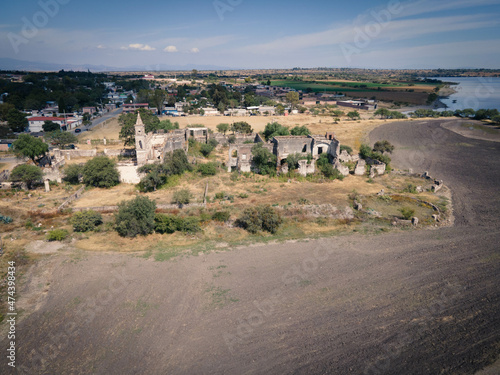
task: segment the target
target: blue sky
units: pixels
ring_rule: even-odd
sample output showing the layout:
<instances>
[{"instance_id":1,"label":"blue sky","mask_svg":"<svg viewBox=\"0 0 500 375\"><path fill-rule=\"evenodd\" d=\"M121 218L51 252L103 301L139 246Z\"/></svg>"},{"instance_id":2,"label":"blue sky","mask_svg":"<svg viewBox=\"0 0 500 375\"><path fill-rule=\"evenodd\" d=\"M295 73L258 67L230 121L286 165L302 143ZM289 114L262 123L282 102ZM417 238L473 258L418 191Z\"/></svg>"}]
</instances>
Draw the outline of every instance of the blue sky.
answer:
<instances>
[{"instance_id":1,"label":"blue sky","mask_svg":"<svg viewBox=\"0 0 500 375\"><path fill-rule=\"evenodd\" d=\"M173 66L194 65L210 65L235 68L347 67L380 68L500 68L500 0L469 0L335 1L192 0L176 1L76 0L44 0L36 1L16 0L2 3L0 18L0 57L53 63L106 65L115 67L146 66L153 70L160 64Z\"/></svg>"}]
</instances>

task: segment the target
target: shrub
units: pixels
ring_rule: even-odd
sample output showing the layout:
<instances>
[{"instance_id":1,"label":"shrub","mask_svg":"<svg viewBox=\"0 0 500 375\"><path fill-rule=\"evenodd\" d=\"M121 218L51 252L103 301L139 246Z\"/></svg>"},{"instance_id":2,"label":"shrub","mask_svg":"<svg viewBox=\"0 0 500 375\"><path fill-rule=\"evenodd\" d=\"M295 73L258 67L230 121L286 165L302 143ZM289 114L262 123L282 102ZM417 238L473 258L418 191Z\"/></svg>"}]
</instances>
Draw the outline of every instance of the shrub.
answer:
<instances>
[{"instance_id":1,"label":"shrub","mask_svg":"<svg viewBox=\"0 0 500 375\"><path fill-rule=\"evenodd\" d=\"M350 155L352 155L353 149L349 146L345 145L341 145L340 148L340 152L344 151L344 150Z\"/></svg>"},{"instance_id":2,"label":"shrub","mask_svg":"<svg viewBox=\"0 0 500 375\"><path fill-rule=\"evenodd\" d=\"M217 167L215 163L208 163L204 164L200 164L197 169L198 172L200 172L202 176L212 176L217 174Z\"/></svg>"},{"instance_id":3,"label":"shrub","mask_svg":"<svg viewBox=\"0 0 500 375\"><path fill-rule=\"evenodd\" d=\"M80 183L80 178L82 177L83 171L83 165L76 164L72 164L67 166L64 170L64 175L63 179L64 181L75 185Z\"/></svg>"},{"instance_id":4,"label":"shrub","mask_svg":"<svg viewBox=\"0 0 500 375\"><path fill-rule=\"evenodd\" d=\"M228 211L217 211L219 212L215 212L212 216L212 220L220 222L227 222L230 218L230 212Z\"/></svg>"},{"instance_id":5,"label":"shrub","mask_svg":"<svg viewBox=\"0 0 500 375\"><path fill-rule=\"evenodd\" d=\"M409 220L414 216L415 212L415 210L408 207L404 207L399 210L400 211L402 215L405 220Z\"/></svg>"},{"instance_id":6,"label":"shrub","mask_svg":"<svg viewBox=\"0 0 500 375\"><path fill-rule=\"evenodd\" d=\"M276 170L276 156L267 149L263 147L261 143L259 143L252 148L253 162L255 166L259 171L263 175L271 175L275 174Z\"/></svg>"},{"instance_id":7,"label":"shrub","mask_svg":"<svg viewBox=\"0 0 500 375\"><path fill-rule=\"evenodd\" d=\"M187 158L186 154L183 149L178 149L171 153L165 154L164 165L163 167L168 175L182 175L186 171L190 171L192 168Z\"/></svg>"},{"instance_id":8,"label":"shrub","mask_svg":"<svg viewBox=\"0 0 500 375\"><path fill-rule=\"evenodd\" d=\"M102 215L98 212L91 210L87 210L89 211L84 211L75 213L72 217L70 221L73 226L75 232L85 232L93 230L99 225L102 224Z\"/></svg>"},{"instance_id":9,"label":"shrub","mask_svg":"<svg viewBox=\"0 0 500 375\"><path fill-rule=\"evenodd\" d=\"M228 142L229 144L233 144L236 143L236 137L234 135L230 135L228 138Z\"/></svg>"},{"instance_id":10,"label":"shrub","mask_svg":"<svg viewBox=\"0 0 500 375\"><path fill-rule=\"evenodd\" d=\"M411 194L416 194L417 192L417 187L413 184L409 183L411 184L408 184L403 190L404 192L413 193Z\"/></svg>"},{"instance_id":11,"label":"shrub","mask_svg":"<svg viewBox=\"0 0 500 375\"><path fill-rule=\"evenodd\" d=\"M22 164L15 167L12 171L10 175L10 180L13 182L22 182L26 184L29 190L36 183L40 182L42 180L43 174L42 170L38 167L33 165Z\"/></svg>"},{"instance_id":12,"label":"shrub","mask_svg":"<svg viewBox=\"0 0 500 375\"><path fill-rule=\"evenodd\" d=\"M200 147L200 151L204 157L208 157L210 154L214 149L210 144L201 144Z\"/></svg>"},{"instance_id":13,"label":"shrub","mask_svg":"<svg viewBox=\"0 0 500 375\"><path fill-rule=\"evenodd\" d=\"M115 228L119 235L123 237L135 237L138 235L146 235L152 233L155 226L155 220L154 222L155 215L156 203L148 198L146 197L139 196L129 202L120 202L118 211L115 215Z\"/></svg>"},{"instance_id":14,"label":"shrub","mask_svg":"<svg viewBox=\"0 0 500 375\"><path fill-rule=\"evenodd\" d=\"M174 233L177 230L178 226L178 220L177 216L174 215L156 214L154 220L155 224L154 228L156 232L163 234L167 233L168 234Z\"/></svg>"},{"instance_id":15,"label":"shrub","mask_svg":"<svg viewBox=\"0 0 500 375\"><path fill-rule=\"evenodd\" d=\"M54 229L56 230L49 231L46 238L47 238L48 241L62 241L67 238L69 234L67 230L63 229Z\"/></svg>"},{"instance_id":16,"label":"shrub","mask_svg":"<svg viewBox=\"0 0 500 375\"><path fill-rule=\"evenodd\" d=\"M383 141L377 141L374 145L373 151L382 153L383 154L385 152L391 153L394 151L394 147L389 141L385 140Z\"/></svg>"},{"instance_id":17,"label":"shrub","mask_svg":"<svg viewBox=\"0 0 500 375\"><path fill-rule=\"evenodd\" d=\"M172 199L172 203L175 204L183 205L185 204L189 204L192 198L192 195L189 189L184 189L180 190L177 190L174 194Z\"/></svg>"},{"instance_id":18,"label":"shrub","mask_svg":"<svg viewBox=\"0 0 500 375\"><path fill-rule=\"evenodd\" d=\"M196 233L201 231L200 222L199 218L195 217L187 217L185 218L179 218L177 230L186 233Z\"/></svg>"},{"instance_id":19,"label":"shrub","mask_svg":"<svg viewBox=\"0 0 500 375\"><path fill-rule=\"evenodd\" d=\"M83 168L83 181L86 185L91 186L105 188L109 188L119 184L119 173L116 167L116 163L112 160L105 156L97 156L87 162Z\"/></svg>"},{"instance_id":20,"label":"shrub","mask_svg":"<svg viewBox=\"0 0 500 375\"><path fill-rule=\"evenodd\" d=\"M0 215L0 223L2 223L9 224L13 222L13 219L11 217L7 216Z\"/></svg>"},{"instance_id":21,"label":"shrub","mask_svg":"<svg viewBox=\"0 0 500 375\"><path fill-rule=\"evenodd\" d=\"M251 233L256 233L261 230L267 231L271 233L276 233L280 226L282 222L281 216L279 214L275 209L269 206L259 206L246 209L243 214L238 220L239 225Z\"/></svg>"}]
</instances>

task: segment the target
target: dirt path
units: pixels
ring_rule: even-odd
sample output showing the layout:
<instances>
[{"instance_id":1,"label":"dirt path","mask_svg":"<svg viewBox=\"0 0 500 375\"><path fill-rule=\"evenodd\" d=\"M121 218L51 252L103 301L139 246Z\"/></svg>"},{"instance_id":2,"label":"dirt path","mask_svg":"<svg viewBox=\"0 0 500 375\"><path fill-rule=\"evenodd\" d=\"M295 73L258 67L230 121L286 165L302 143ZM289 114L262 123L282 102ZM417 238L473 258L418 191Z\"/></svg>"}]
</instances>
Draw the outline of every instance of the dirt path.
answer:
<instances>
[{"instance_id":1,"label":"dirt path","mask_svg":"<svg viewBox=\"0 0 500 375\"><path fill-rule=\"evenodd\" d=\"M52 256L54 263L50 287L43 302L33 302L39 308L18 325L18 373L37 374L471 374L497 359L500 348L500 286L499 222L500 144L467 139L440 127L438 122L415 122L385 125L372 132L372 140L387 139L397 145L393 158L396 166L428 171L451 187L454 197L457 226L437 230L404 231L375 236L353 235L315 241L251 247L164 262L158 262L123 254L94 254L69 250ZM39 280L33 279L24 294L37 287ZM2 367L0 373L13 373Z\"/></svg>"}]
</instances>

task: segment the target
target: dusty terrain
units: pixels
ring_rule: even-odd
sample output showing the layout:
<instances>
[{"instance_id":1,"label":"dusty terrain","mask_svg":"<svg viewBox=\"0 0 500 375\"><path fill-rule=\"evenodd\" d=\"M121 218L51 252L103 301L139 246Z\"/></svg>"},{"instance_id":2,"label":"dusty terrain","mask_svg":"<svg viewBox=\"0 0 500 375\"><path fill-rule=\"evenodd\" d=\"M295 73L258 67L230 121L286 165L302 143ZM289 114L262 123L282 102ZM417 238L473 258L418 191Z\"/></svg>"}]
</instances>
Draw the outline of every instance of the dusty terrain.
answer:
<instances>
[{"instance_id":1,"label":"dusty terrain","mask_svg":"<svg viewBox=\"0 0 500 375\"><path fill-rule=\"evenodd\" d=\"M28 274L18 307L24 308L23 320L18 326L18 374L378 374L473 374L496 359L500 350L500 283L499 222L500 144L467 138L440 127L441 121L413 121L386 124L370 133L372 141L386 139L397 146L393 160L396 167L428 172L451 187L454 200L455 226L433 230L418 230L370 236L356 234L314 241L248 247L161 262L129 254L99 254L63 249L37 263ZM2 373L10 373L4 358L0 363Z\"/></svg>"}]
</instances>

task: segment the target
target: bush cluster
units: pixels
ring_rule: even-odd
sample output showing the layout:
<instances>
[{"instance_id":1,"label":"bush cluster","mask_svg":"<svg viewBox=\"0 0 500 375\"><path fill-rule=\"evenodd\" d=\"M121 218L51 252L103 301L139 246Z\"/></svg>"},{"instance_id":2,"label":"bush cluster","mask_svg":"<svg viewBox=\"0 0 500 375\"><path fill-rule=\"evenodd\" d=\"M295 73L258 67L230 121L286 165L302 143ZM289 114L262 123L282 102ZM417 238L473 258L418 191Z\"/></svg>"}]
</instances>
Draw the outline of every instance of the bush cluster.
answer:
<instances>
[{"instance_id":1,"label":"bush cluster","mask_svg":"<svg viewBox=\"0 0 500 375\"><path fill-rule=\"evenodd\" d=\"M62 241L68 237L69 233L67 230L63 229L55 229L53 230L48 232L47 237L46 237L48 241Z\"/></svg>"},{"instance_id":2,"label":"bush cluster","mask_svg":"<svg viewBox=\"0 0 500 375\"><path fill-rule=\"evenodd\" d=\"M75 213L70 220L70 222L73 226L74 232L85 232L94 230L98 225L102 224L102 215L98 212L91 210L87 210L89 211L84 211Z\"/></svg>"},{"instance_id":3,"label":"bush cluster","mask_svg":"<svg viewBox=\"0 0 500 375\"><path fill-rule=\"evenodd\" d=\"M160 164L149 164L142 166L139 170L140 173L146 173L146 176L142 178L138 186L139 190L142 192L147 192L154 191L158 188L167 183L168 177L175 175L182 175L183 173L192 169L184 150L176 150L173 152L165 155L164 163Z\"/></svg>"},{"instance_id":4,"label":"bush cluster","mask_svg":"<svg viewBox=\"0 0 500 375\"><path fill-rule=\"evenodd\" d=\"M225 222L229 221L230 217L230 212L228 211L217 211L219 212L215 212L212 216L212 220L220 222Z\"/></svg>"},{"instance_id":5,"label":"bush cluster","mask_svg":"<svg viewBox=\"0 0 500 375\"><path fill-rule=\"evenodd\" d=\"M148 198L146 197L139 196L130 201L120 203L118 212L115 215L115 228L119 235L123 237L135 237L138 235L147 235L153 232L155 225L154 217L155 218L156 203Z\"/></svg>"},{"instance_id":6,"label":"bush cluster","mask_svg":"<svg viewBox=\"0 0 500 375\"><path fill-rule=\"evenodd\" d=\"M156 232L163 234L171 234L177 231L185 233L196 233L201 231L200 222L199 218L195 217L185 217L185 218L174 215L160 214L156 214L154 218L154 228Z\"/></svg>"},{"instance_id":7,"label":"bush cluster","mask_svg":"<svg viewBox=\"0 0 500 375\"><path fill-rule=\"evenodd\" d=\"M275 209L270 206L259 206L245 209L242 215L238 220L238 224L249 232L252 233L256 233L262 230L269 232L273 234L277 232L279 228L282 223L282 219L279 213Z\"/></svg>"},{"instance_id":8,"label":"bush cluster","mask_svg":"<svg viewBox=\"0 0 500 375\"><path fill-rule=\"evenodd\" d=\"M211 163L202 164L198 165L197 170L203 176L213 176L217 174L217 167L216 163L210 162Z\"/></svg>"}]
</instances>

